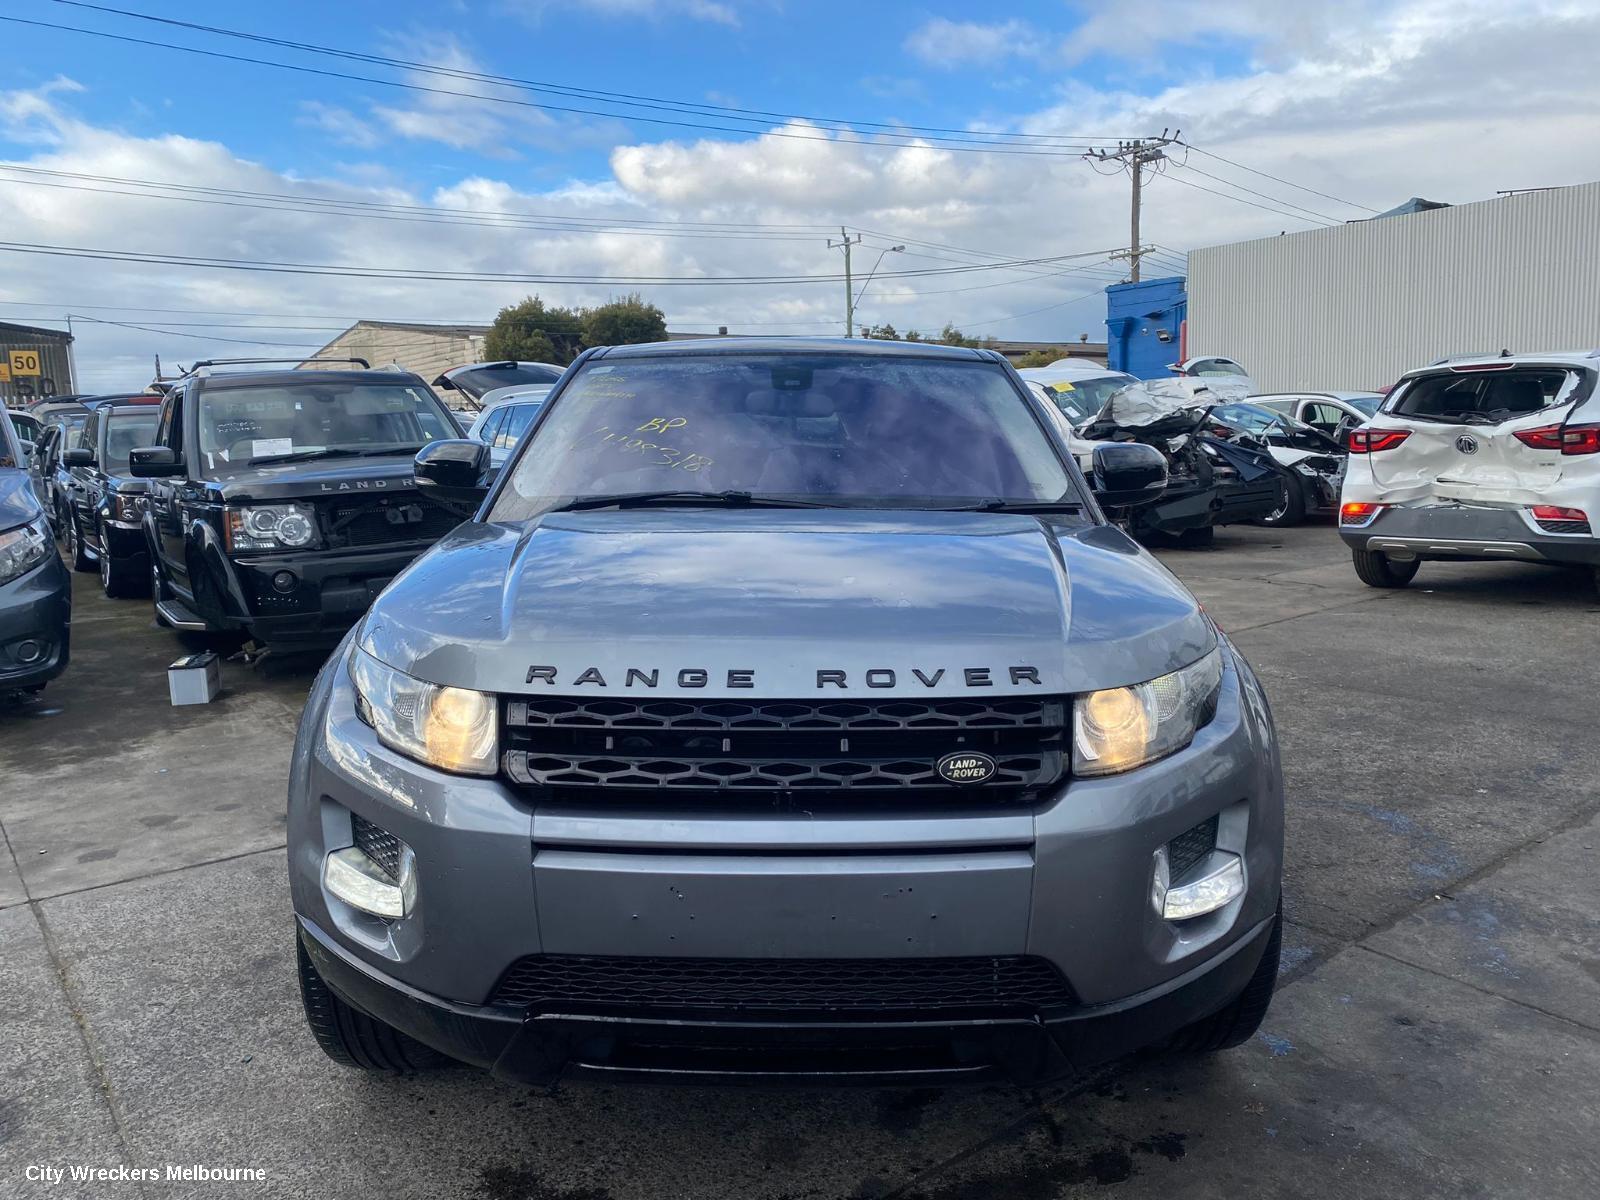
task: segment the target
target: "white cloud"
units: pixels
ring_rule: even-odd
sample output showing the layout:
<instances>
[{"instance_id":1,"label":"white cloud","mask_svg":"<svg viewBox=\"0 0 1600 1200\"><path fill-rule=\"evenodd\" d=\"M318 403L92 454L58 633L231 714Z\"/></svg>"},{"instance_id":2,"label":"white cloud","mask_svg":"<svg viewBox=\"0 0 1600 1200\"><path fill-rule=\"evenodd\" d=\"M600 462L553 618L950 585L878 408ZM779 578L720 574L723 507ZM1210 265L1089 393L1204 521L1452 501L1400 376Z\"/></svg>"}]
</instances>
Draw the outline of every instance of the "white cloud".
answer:
<instances>
[{"instance_id":1,"label":"white cloud","mask_svg":"<svg viewBox=\"0 0 1600 1200\"><path fill-rule=\"evenodd\" d=\"M931 19L910 34L905 41L906 50L922 62L941 68L992 65L1013 57L1030 57L1038 53L1040 35L1025 22L1015 19L989 24L977 22L959 22L940 17Z\"/></svg>"},{"instance_id":2,"label":"white cloud","mask_svg":"<svg viewBox=\"0 0 1600 1200\"><path fill-rule=\"evenodd\" d=\"M298 123L304 126L318 129L327 134L340 144L371 149L381 141L380 136L370 123L347 109L314 101L302 101L301 114Z\"/></svg>"}]
</instances>

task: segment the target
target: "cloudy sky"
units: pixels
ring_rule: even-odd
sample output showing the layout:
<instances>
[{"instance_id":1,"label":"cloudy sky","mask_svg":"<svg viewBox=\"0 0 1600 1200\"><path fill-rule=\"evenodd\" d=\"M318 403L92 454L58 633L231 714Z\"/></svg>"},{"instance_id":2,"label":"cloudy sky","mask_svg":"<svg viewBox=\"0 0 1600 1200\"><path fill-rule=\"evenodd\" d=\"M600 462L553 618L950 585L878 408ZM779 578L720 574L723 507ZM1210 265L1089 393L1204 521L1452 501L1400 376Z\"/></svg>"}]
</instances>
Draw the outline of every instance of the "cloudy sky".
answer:
<instances>
[{"instance_id":1,"label":"cloudy sky","mask_svg":"<svg viewBox=\"0 0 1600 1200\"><path fill-rule=\"evenodd\" d=\"M1159 0L956 5L783 0L360 0L200 6L175 0L108 0L126 12L220 27L189 28L53 0L7 0L0 21L8 56L0 81L0 319L57 326L72 312L83 384L94 389L144 385L154 358L307 353L356 318L480 322L529 291L573 305L636 289L663 307L674 330L842 333L840 224L864 239L855 251L857 279L882 260L857 309L862 322L1056 341L1103 337L1104 287L1127 269L1107 255L1128 244L1128 178L1112 165L1084 161L1084 149L1181 128L1184 143L1147 186L1143 240L1159 247L1145 277L1181 270L1182 250L1362 217L1416 195L1454 202L1598 178L1600 0L1342 0ZM533 277L581 277L590 283L526 283Z\"/></svg>"}]
</instances>

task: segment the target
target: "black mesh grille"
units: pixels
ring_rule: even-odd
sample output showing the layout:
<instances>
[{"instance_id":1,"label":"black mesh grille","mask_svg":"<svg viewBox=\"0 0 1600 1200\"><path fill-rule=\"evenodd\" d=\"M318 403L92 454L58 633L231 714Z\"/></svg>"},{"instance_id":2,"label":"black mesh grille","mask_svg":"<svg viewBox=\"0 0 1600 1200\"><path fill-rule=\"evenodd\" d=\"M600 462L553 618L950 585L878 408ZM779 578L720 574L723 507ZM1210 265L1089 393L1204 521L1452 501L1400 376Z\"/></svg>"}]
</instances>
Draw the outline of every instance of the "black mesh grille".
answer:
<instances>
[{"instance_id":1,"label":"black mesh grille","mask_svg":"<svg viewBox=\"0 0 1600 1200\"><path fill-rule=\"evenodd\" d=\"M726 959L548 956L524 957L507 970L490 1003L556 1009L564 1005L602 1005L640 1008L791 1012L942 1010L961 1009L1034 1009L1075 1003L1069 985L1052 964L1038 957L986 957L874 959Z\"/></svg>"},{"instance_id":2,"label":"black mesh grille","mask_svg":"<svg viewBox=\"0 0 1600 1200\"><path fill-rule=\"evenodd\" d=\"M1065 775L1064 701L1058 698L996 698L988 700L782 701L694 701L599 698L530 697L506 703L504 770L514 782L570 793L598 794L601 789L637 792L662 789L749 798L803 793L808 804L848 795L919 793L920 798L1013 798L1054 785ZM958 751L983 753L995 759L997 771L983 783L956 788L944 781L934 768L941 756Z\"/></svg>"},{"instance_id":3,"label":"black mesh grille","mask_svg":"<svg viewBox=\"0 0 1600 1200\"><path fill-rule=\"evenodd\" d=\"M1174 884L1180 882L1189 870L1204 860L1215 848L1219 818L1215 816L1191 828L1168 843L1169 877Z\"/></svg>"},{"instance_id":4,"label":"black mesh grille","mask_svg":"<svg viewBox=\"0 0 1600 1200\"><path fill-rule=\"evenodd\" d=\"M1559 534L1587 534L1591 531L1588 520L1545 520L1536 518L1536 522L1544 531Z\"/></svg>"},{"instance_id":5,"label":"black mesh grille","mask_svg":"<svg viewBox=\"0 0 1600 1200\"><path fill-rule=\"evenodd\" d=\"M331 502L322 507L323 532L327 543L331 548L437 541L461 522L459 516L412 493L402 493L375 499L345 500Z\"/></svg>"},{"instance_id":6,"label":"black mesh grille","mask_svg":"<svg viewBox=\"0 0 1600 1200\"><path fill-rule=\"evenodd\" d=\"M355 845L380 866L394 880L398 882L402 844L398 838L358 815L352 814L352 825Z\"/></svg>"}]
</instances>

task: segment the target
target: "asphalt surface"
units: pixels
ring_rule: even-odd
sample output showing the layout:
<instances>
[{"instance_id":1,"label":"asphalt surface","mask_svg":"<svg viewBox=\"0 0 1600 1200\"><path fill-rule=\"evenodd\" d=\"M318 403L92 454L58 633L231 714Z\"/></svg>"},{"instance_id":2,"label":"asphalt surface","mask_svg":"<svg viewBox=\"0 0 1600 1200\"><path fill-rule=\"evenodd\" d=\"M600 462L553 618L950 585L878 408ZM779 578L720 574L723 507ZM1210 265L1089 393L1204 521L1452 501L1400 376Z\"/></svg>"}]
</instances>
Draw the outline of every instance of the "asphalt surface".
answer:
<instances>
[{"instance_id":1,"label":"asphalt surface","mask_svg":"<svg viewBox=\"0 0 1600 1200\"><path fill-rule=\"evenodd\" d=\"M1426 566L1409 591L1381 593L1361 586L1331 528L1224 530L1213 549L1163 554L1259 669L1276 710L1290 786L1284 975L1263 1031L1251 1045L1208 1059L1144 1060L1053 1089L792 1092L578 1087L530 1093L465 1069L406 1080L364 1077L325 1060L304 1028L296 990L283 847L285 773L297 715L317 662L225 663L223 696L208 708L169 708L162 671L181 649L172 633L152 627L147 603L105 601L93 576L78 576L72 669L37 701L0 714L0 1196L482 1197L491 1200L615 1200L666 1197L964 1200L1069 1196L1539 1196L1600 1196L1600 929L1600 740L1594 736L1598 606L1584 576L1518 565ZM29 1182L28 1167L156 1168L155 1181ZM168 1181L167 1164L261 1169L261 1182Z\"/></svg>"}]
</instances>

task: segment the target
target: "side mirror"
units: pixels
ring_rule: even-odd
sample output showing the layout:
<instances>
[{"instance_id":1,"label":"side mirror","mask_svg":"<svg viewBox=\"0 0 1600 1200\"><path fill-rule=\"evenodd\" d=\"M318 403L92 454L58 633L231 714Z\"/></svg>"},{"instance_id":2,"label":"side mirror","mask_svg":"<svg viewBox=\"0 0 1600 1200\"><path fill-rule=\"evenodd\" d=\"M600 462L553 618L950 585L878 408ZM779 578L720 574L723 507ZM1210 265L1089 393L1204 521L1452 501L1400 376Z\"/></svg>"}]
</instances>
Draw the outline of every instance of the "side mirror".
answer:
<instances>
[{"instance_id":1,"label":"side mirror","mask_svg":"<svg viewBox=\"0 0 1600 1200\"><path fill-rule=\"evenodd\" d=\"M164 446L134 448L130 453L130 474L138 478L162 478L182 475L185 469L183 458L172 448Z\"/></svg>"},{"instance_id":2,"label":"side mirror","mask_svg":"<svg viewBox=\"0 0 1600 1200\"><path fill-rule=\"evenodd\" d=\"M63 464L69 467L91 467L95 465L95 457L93 451L86 448L76 447L67 450L63 456Z\"/></svg>"},{"instance_id":3,"label":"side mirror","mask_svg":"<svg viewBox=\"0 0 1600 1200\"><path fill-rule=\"evenodd\" d=\"M1093 451L1092 485L1097 499L1103 506L1114 508L1135 507L1158 500L1167 488L1168 466L1165 456L1153 446L1134 442L1119 442L1098 444Z\"/></svg>"},{"instance_id":4,"label":"side mirror","mask_svg":"<svg viewBox=\"0 0 1600 1200\"><path fill-rule=\"evenodd\" d=\"M22 454L23 462L30 462L34 459L37 449L35 443L31 440L19 438Z\"/></svg>"},{"instance_id":5,"label":"side mirror","mask_svg":"<svg viewBox=\"0 0 1600 1200\"><path fill-rule=\"evenodd\" d=\"M414 475L420 491L445 506L461 512L475 511L486 495L493 477L490 447L481 441L469 439L435 441L425 446L415 457Z\"/></svg>"}]
</instances>

